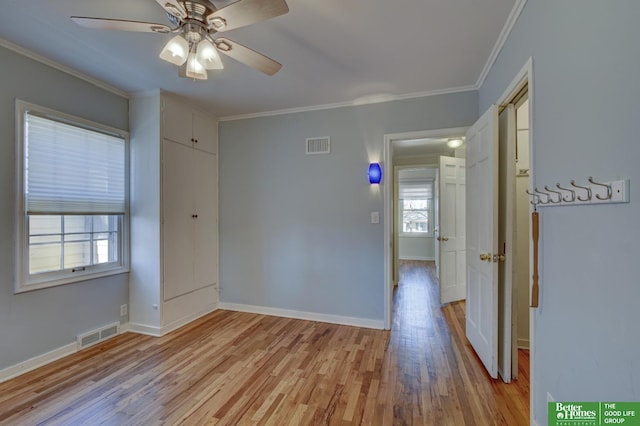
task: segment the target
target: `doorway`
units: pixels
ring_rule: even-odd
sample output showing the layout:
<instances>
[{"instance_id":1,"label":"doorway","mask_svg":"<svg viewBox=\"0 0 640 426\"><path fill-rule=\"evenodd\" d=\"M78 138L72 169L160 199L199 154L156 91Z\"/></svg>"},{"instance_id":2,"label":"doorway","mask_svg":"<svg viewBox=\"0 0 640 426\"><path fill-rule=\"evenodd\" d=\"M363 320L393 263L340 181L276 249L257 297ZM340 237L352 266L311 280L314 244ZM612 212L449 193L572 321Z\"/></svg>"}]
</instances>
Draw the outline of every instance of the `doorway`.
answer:
<instances>
[{"instance_id":1,"label":"doorway","mask_svg":"<svg viewBox=\"0 0 640 426\"><path fill-rule=\"evenodd\" d=\"M523 180L524 185L532 185L534 165L530 154L532 150L532 121L533 100L532 77L533 64L530 58L497 103L488 107L477 122L472 125L467 135L467 184L468 188L467 207L468 226L467 239L467 285L466 336L491 377L508 381L517 376L518 330L518 316L529 315L529 344L531 359L535 359L534 330L535 310L529 309L530 278L533 274L532 263L518 258L517 249L518 242L528 245L531 251L531 219L532 207L526 199L525 216L517 217L517 179ZM529 122L520 125L521 142L526 142L522 135L528 135L529 148L521 148L516 162L517 135L516 108L523 115L528 112ZM534 406L535 384L534 365L531 361L529 368L532 379L530 383L530 405ZM518 312L518 294L526 301L525 313ZM524 276L526 270L526 287L519 290L517 283L519 276ZM529 161L526 166L519 165L520 161L527 153ZM518 221L522 221L521 232L517 234ZM524 263L523 270L518 271L518 263Z\"/></svg>"},{"instance_id":2,"label":"doorway","mask_svg":"<svg viewBox=\"0 0 640 426\"><path fill-rule=\"evenodd\" d=\"M498 118L499 125L498 146L498 242L499 257L497 283L498 287L498 372L503 381L507 383L518 379L518 350L529 350L529 200L525 190L529 189L529 145L528 88L526 85L511 99L501 107Z\"/></svg>"},{"instance_id":3,"label":"doorway","mask_svg":"<svg viewBox=\"0 0 640 426\"><path fill-rule=\"evenodd\" d=\"M384 148L384 160L385 168L390 172L386 174L386 182L383 188L384 214L385 263L384 268L385 277L384 302L385 315L384 322L386 329L390 329L393 305L392 296L393 289L398 280L398 265L397 261L399 252L398 232L399 226L397 219L398 215L398 190L396 168L410 168L423 167L438 168L440 155L452 156L463 155L464 149L459 147L453 148L446 146L450 139L458 138L465 133L466 127L444 129L402 133L385 135ZM437 185L435 180L433 184L434 194L432 219L436 218L438 206ZM432 221L433 238L437 238L438 226L436 221Z\"/></svg>"},{"instance_id":4,"label":"doorway","mask_svg":"<svg viewBox=\"0 0 640 426\"><path fill-rule=\"evenodd\" d=\"M384 272L385 276L384 283L384 309L385 307L384 320L385 328L389 329L391 325L391 319L392 305L391 298L394 279L393 260L394 239L393 218L393 173L389 173L390 177L383 189L384 211L384 229L385 259ZM509 104L520 91L525 87L527 88L528 97L529 119L529 129L527 132L529 136L529 154L533 152L533 145L532 130L533 124L531 121L533 106L533 59L529 58L500 98L496 100L496 104ZM483 310L483 315L476 316L485 320L490 319L491 324L487 327L496 331L492 331L493 336L488 347L497 361L498 355L498 323L497 282L497 268L496 266L495 280L495 284L490 284L496 286L495 293L495 303L490 311ZM476 256L470 254L469 240L467 237L467 259L478 258L479 253L480 260L485 262L485 265L489 266L489 260L499 262L502 254L498 251L497 228L495 238L481 254L478 250L474 252ZM399 139L398 135L385 135L384 142L384 161L390 171L393 166L393 141ZM468 289L465 313L466 317L466 322L465 327L469 330L469 312L476 310L481 304L482 300L491 300L493 304L493 297L487 298L478 298L479 294L475 294L475 300L471 300L470 294L470 290ZM532 360L535 359L535 333L534 310L529 309L529 344ZM529 362L529 372L530 380L529 387L530 391L529 396L529 406L535 406L534 395L535 397L535 362ZM498 105L494 105L488 109L493 110L495 115L496 140L495 149L497 150ZM533 158L529 155L530 185L533 178L532 172L535 168ZM469 215L469 197L467 197L467 225L478 219ZM491 168L487 169L488 175L495 173L497 177L498 172L496 163L496 169ZM468 151L470 137L467 132L467 163L470 161ZM484 180L471 178L467 180L467 185L471 182ZM528 235L531 235L531 221L528 221ZM484 234L488 234L482 223L476 226L483 229ZM467 265L467 277L469 277L470 264L468 260ZM530 260L529 265L529 277L533 272L531 269L532 262ZM481 198L485 204L491 204L487 198ZM467 194L472 194L475 192L467 188ZM467 177L469 175L469 164L467 164ZM516 206L515 202L510 204L512 209ZM470 286L469 279L467 279L467 288ZM529 214L533 211L529 204ZM488 282L493 281L493 273L491 278ZM509 342L508 349L513 346ZM530 252L531 250L531 242L529 241ZM487 218L494 218L491 214ZM527 288L527 293L529 293L530 288ZM495 375L497 377L497 365ZM482 119L487 114L483 114ZM492 139L494 135L489 135ZM468 238L469 232L466 233ZM471 309L469 305L473 305ZM511 324L510 320L507 324ZM490 375L494 375L493 371Z\"/></svg>"}]
</instances>

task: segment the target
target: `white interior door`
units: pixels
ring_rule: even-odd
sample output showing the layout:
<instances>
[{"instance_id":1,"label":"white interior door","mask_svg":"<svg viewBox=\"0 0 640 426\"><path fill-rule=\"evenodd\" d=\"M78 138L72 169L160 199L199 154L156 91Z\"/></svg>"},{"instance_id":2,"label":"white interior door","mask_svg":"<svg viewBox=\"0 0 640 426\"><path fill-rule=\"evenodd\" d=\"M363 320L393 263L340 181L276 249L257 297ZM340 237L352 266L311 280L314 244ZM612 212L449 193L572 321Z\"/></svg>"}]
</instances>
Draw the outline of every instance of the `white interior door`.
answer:
<instances>
[{"instance_id":1,"label":"white interior door","mask_svg":"<svg viewBox=\"0 0 640 426\"><path fill-rule=\"evenodd\" d=\"M509 383L517 372L517 348L515 339L517 328L514 299L513 274L513 254L515 219L514 215L515 207L515 168L516 120L515 105L509 104L499 115L499 214L498 246L502 257L498 258L498 283L499 293L498 297L499 311L498 317L499 329L499 338L498 342L499 354L499 373L505 383ZM515 357L512 355L515 347Z\"/></svg>"},{"instance_id":2,"label":"white interior door","mask_svg":"<svg viewBox=\"0 0 640 426\"><path fill-rule=\"evenodd\" d=\"M440 172L436 173L434 181L433 207L434 231L434 237L436 240L434 246L434 254L436 269L436 276L440 281L440 247L438 243L439 233L439 217L440 213L439 206L440 201L439 196L439 176Z\"/></svg>"},{"instance_id":3,"label":"white interior door","mask_svg":"<svg viewBox=\"0 0 640 426\"><path fill-rule=\"evenodd\" d=\"M438 178L439 184L439 233L437 238L440 272L440 300L442 304L464 299L466 295L466 277L465 204L465 159L441 156L439 164Z\"/></svg>"},{"instance_id":4,"label":"white interior door","mask_svg":"<svg viewBox=\"0 0 640 426\"><path fill-rule=\"evenodd\" d=\"M193 149L184 145L167 140L162 142L162 174L163 234L163 295L165 301L169 300L193 290L194 274L192 254L193 250L193 217L194 211L193 198Z\"/></svg>"},{"instance_id":5,"label":"white interior door","mask_svg":"<svg viewBox=\"0 0 640 426\"><path fill-rule=\"evenodd\" d=\"M491 376L497 379L498 349L498 268L493 259L498 250L498 108L493 104L467 132L466 141L467 181L466 196L467 290L466 315L466 331L467 337Z\"/></svg>"}]
</instances>

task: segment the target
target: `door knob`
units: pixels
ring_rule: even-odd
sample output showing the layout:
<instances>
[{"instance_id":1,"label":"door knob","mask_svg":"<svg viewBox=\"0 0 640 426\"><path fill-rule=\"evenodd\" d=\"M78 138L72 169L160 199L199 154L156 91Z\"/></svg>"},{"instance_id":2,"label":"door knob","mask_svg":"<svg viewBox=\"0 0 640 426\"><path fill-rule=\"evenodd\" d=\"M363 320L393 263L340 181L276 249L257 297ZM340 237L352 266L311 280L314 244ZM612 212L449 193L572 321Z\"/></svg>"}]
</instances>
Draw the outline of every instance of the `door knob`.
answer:
<instances>
[{"instance_id":1,"label":"door knob","mask_svg":"<svg viewBox=\"0 0 640 426\"><path fill-rule=\"evenodd\" d=\"M493 262L501 262L505 260L505 255L501 254L494 254L493 257Z\"/></svg>"},{"instance_id":2,"label":"door knob","mask_svg":"<svg viewBox=\"0 0 640 426\"><path fill-rule=\"evenodd\" d=\"M442 240L446 242L447 241L450 239L447 237L442 237Z\"/></svg>"},{"instance_id":3,"label":"door knob","mask_svg":"<svg viewBox=\"0 0 640 426\"><path fill-rule=\"evenodd\" d=\"M491 260L491 256L490 254L482 253L481 252L480 257L479 255L481 261L489 261Z\"/></svg>"}]
</instances>

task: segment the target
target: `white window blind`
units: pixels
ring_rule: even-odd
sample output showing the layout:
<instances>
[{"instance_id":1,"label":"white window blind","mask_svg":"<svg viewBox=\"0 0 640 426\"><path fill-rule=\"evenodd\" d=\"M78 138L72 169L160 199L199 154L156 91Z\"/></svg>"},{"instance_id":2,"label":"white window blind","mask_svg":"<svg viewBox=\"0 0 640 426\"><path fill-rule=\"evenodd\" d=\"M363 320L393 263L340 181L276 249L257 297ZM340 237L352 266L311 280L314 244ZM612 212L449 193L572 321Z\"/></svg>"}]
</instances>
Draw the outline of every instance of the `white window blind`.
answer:
<instances>
[{"instance_id":1,"label":"white window blind","mask_svg":"<svg viewBox=\"0 0 640 426\"><path fill-rule=\"evenodd\" d=\"M25 208L27 214L125 214L125 147L125 142L122 138L52 120L27 112L25 119Z\"/></svg>"},{"instance_id":2,"label":"white window blind","mask_svg":"<svg viewBox=\"0 0 640 426\"><path fill-rule=\"evenodd\" d=\"M429 200L433 198L433 181L413 181L409 182L399 182L399 200Z\"/></svg>"}]
</instances>

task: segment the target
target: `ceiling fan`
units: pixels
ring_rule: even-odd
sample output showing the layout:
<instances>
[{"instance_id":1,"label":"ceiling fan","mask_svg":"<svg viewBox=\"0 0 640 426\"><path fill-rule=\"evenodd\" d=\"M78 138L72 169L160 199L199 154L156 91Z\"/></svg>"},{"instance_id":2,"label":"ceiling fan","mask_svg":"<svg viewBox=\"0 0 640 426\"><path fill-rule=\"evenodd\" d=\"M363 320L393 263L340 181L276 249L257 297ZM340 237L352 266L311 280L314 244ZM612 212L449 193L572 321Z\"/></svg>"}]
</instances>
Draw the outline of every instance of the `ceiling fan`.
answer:
<instances>
[{"instance_id":1,"label":"ceiling fan","mask_svg":"<svg viewBox=\"0 0 640 426\"><path fill-rule=\"evenodd\" d=\"M165 44L159 58L179 66L179 76L203 80L207 79L207 70L222 69L223 65L218 52L222 53L268 75L273 75L281 68L281 64L243 45L226 38L213 38L216 33L234 29L285 14L289 11L286 0L240 0L219 9L211 2L206 0L156 0L166 12L172 27L162 24L136 21L72 16L71 19L80 26L95 29L117 30L141 32L172 33L177 34Z\"/></svg>"}]
</instances>

